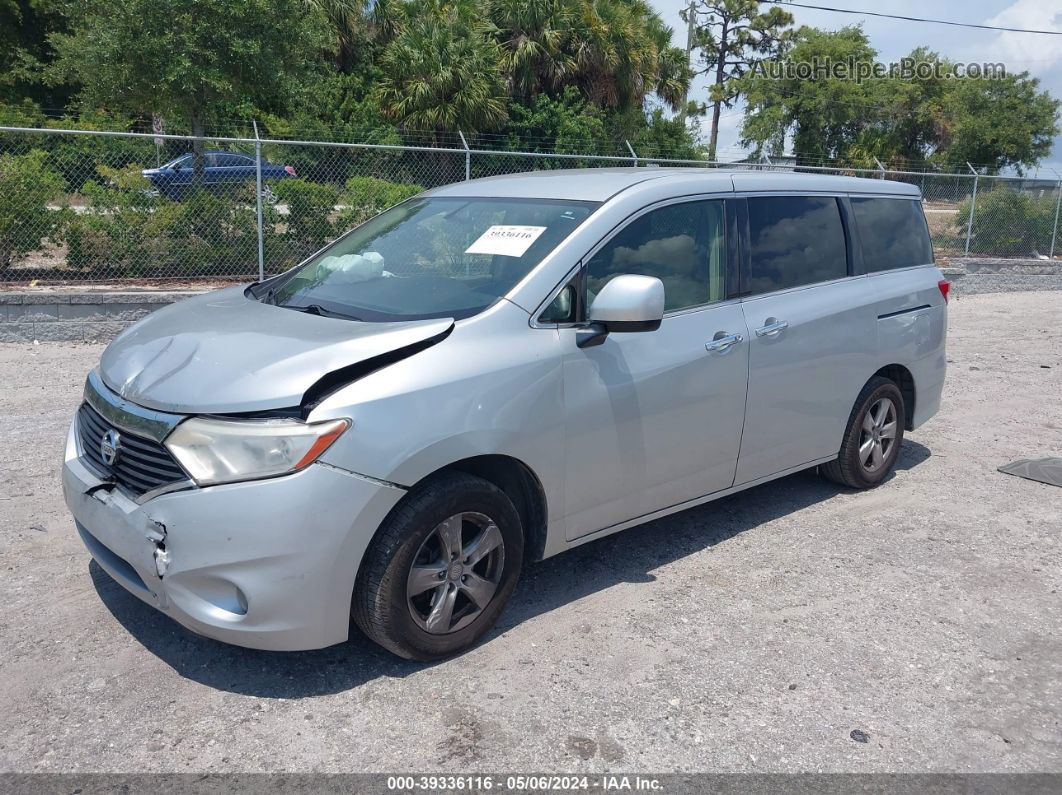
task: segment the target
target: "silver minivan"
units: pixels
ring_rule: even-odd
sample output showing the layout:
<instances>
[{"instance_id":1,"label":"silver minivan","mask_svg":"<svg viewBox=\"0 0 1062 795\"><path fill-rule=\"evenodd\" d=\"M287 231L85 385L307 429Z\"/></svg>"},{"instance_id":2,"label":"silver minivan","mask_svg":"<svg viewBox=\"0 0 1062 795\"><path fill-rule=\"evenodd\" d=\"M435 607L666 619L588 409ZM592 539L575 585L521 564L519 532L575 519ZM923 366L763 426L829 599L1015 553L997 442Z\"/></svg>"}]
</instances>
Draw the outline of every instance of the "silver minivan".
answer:
<instances>
[{"instance_id":1,"label":"silver minivan","mask_svg":"<svg viewBox=\"0 0 1062 795\"><path fill-rule=\"evenodd\" d=\"M426 192L376 216L287 273L248 286L223 289L162 309L118 335L90 375L66 445L62 486L78 532L99 566L135 595L202 635L249 647L279 650L314 649L347 640L352 621L375 642L406 658L435 659L466 648L489 630L510 598L523 565L640 523L811 467L848 488L870 488L890 476L904 435L938 411L945 372L947 284L936 267L917 188L896 182L791 173L639 168L548 171L464 182Z\"/></svg>"}]
</instances>

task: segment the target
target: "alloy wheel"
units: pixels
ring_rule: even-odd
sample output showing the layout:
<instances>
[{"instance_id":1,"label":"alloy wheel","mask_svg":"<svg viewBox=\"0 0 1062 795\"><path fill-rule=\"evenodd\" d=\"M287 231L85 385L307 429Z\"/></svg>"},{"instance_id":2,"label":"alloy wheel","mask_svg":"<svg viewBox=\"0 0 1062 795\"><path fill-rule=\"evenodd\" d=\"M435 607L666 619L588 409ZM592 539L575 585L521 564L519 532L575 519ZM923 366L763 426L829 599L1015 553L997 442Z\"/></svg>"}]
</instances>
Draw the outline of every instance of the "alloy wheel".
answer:
<instances>
[{"instance_id":1,"label":"alloy wheel","mask_svg":"<svg viewBox=\"0 0 1062 795\"><path fill-rule=\"evenodd\" d=\"M421 628L432 634L447 634L460 630L474 621L489 604L498 588L504 568L505 545L501 532L495 522L486 515L476 512L462 512L452 516L437 525L422 543L415 557L407 578L407 600L411 616Z\"/></svg>"},{"instance_id":2,"label":"alloy wheel","mask_svg":"<svg viewBox=\"0 0 1062 795\"><path fill-rule=\"evenodd\" d=\"M867 473L874 473L883 467L896 441L898 431L896 406L890 398L882 397L874 403L864 416L862 424L858 453L860 464Z\"/></svg>"}]
</instances>

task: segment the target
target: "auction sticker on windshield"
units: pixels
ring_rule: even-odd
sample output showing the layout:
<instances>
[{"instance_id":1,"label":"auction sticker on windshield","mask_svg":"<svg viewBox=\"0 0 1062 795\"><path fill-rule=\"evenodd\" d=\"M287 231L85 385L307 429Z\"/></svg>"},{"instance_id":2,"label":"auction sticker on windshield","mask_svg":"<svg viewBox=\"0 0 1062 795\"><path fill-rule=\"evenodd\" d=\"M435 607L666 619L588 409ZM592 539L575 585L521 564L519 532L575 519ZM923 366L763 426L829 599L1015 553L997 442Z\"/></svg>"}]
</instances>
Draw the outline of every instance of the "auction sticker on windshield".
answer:
<instances>
[{"instance_id":1,"label":"auction sticker on windshield","mask_svg":"<svg viewBox=\"0 0 1062 795\"><path fill-rule=\"evenodd\" d=\"M521 257L535 241L547 228L542 226L512 225L492 225L483 234L466 249L465 253L509 256L514 257Z\"/></svg>"}]
</instances>

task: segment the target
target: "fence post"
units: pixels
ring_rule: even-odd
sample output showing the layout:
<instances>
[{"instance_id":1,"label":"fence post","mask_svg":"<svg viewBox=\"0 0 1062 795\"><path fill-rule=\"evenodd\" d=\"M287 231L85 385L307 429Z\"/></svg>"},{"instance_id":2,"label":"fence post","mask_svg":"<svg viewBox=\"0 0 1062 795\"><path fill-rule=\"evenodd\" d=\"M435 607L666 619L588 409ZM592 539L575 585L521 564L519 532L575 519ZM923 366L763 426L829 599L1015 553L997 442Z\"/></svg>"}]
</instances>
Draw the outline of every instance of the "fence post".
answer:
<instances>
[{"instance_id":1,"label":"fence post","mask_svg":"<svg viewBox=\"0 0 1062 795\"><path fill-rule=\"evenodd\" d=\"M886 169L878 158L874 155L874 161L880 173L880 179L885 180L886 178Z\"/></svg>"},{"instance_id":2,"label":"fence post","mask_svg":"<svg viewBox=\"0 0 1062 795\"><path fill-rule=\"evenodd\" d=\"M471 177L470 175L471 153L465 137L462 131L458 130L458 131L462 145L465 151L465 181L470 181Z\"/></svg>"},{"instance_id":3,"label":"fence post","mask_svg":"<svg viewBox=\"0 0 1062 795\"><path fill-rule=\"evenodd\" d=\"M638 157L635 151L629 141L625 139L625 143L632 157L634 167L638 167L639 163Z\"/></svg>"},{"instance_id":4,"label":"fence post","mask_svg":"<svg viewBox=\"0 0 1062 795\"><path fill-rule=\"evenodd\" d=\"M256 121L252 120L255 138L256 184L257 243L258 255L258 282L264 281L264 237L263 208L262 203L263 199L261 161L261 142Z\"/></svg>"},{"instance_id":5,"label":"fence post","mask_svg":"<svg viewBox=\"0 0 1062 795\"><path fill-rule=\"evenodd\" d=\"M1054 223L1049 254L1049 257L1054 258L1054 253L1058 227L1060 205L1062 205L1062 179L1059 180L1057 187L1056 208L1055 210Z\"/></svg>"},{"instance_id":6,"label":"fence post","mask_svg":"<svg viewBox=\"0 0 1062 795\"><path fill-rule=\"evenodd\" d=\"M966 164L968 168L974 176L974 184L972 194L970 213L968 220L968 226L965 244L965 256L969 255L973 221L976 208L976 202L978 186L978 173L968 161Z\"/></svg>"}]
</instances>

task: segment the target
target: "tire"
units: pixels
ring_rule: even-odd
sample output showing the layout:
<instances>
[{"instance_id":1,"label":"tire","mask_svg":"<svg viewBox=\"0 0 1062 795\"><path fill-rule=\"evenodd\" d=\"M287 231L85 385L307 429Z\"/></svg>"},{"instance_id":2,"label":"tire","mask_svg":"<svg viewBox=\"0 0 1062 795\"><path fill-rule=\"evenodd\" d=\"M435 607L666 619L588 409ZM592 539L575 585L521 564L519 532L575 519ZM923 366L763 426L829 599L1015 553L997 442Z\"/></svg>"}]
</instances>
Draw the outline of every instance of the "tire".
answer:
<instances>
[{"instance_id":1,"label":"tire","mask_svg":"<svg viewBox=\"0 0 1062 795\"><path fill-rule=\"evenodd\" d=\"M828 479L851 488L866 489L875 487L885 480L893 470L903 441L905 410L902 394L894 381L876 376L864 386L853 407L837 459L821 466L821 472ZM880 458L873 453L876 444Z\"/></svg>"},{"instance_id":2,"label":"tire","mask_svg":"<svg viewBox=\"0 0 1062 795\"><path fill-rule=\"evenodd\" d=\"M494 625L517 584L523 561L524 536L519 515L507 495L487 480L454 471L435 477L412 490L384 521L366 553L355 584L350 613L356 625L368 638L403 658L426 661L440 659L469 648Z\"/></svg>"}]
</instances>

